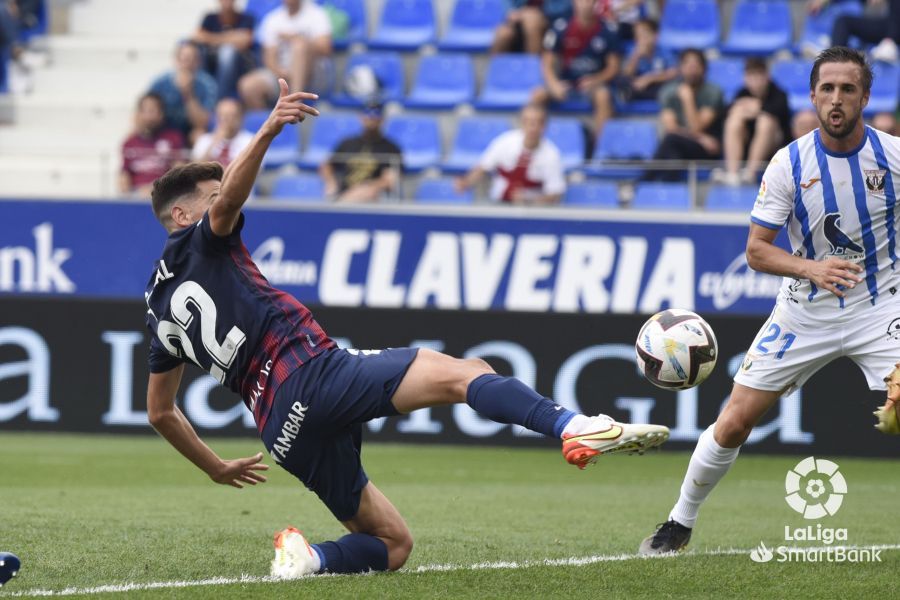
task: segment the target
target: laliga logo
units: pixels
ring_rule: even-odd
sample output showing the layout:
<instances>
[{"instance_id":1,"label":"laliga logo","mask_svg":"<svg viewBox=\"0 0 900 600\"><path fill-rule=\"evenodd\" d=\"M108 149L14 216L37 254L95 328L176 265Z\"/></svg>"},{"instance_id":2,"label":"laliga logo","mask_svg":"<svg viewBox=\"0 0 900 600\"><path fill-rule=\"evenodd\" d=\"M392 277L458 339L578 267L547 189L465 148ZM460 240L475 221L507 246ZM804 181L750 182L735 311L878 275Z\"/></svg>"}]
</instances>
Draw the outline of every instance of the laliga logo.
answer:
<instances>
[{"instance_id":1,"label":"laliga logo","mask_svg":"<svg viewBox=\"0 0 900 600\"><path fill-rule=\"evenodd\" d=\"M805 519L814 520L819 519L827 515L834 515L840 508L847 490L847 484L836 463L827 460L808 457L799 462L792 470L788 471L785 479L786 501L791 508L802 515ZM826 495L828 485L831 489L831 493Z\"/></svg>"}]
</instances>

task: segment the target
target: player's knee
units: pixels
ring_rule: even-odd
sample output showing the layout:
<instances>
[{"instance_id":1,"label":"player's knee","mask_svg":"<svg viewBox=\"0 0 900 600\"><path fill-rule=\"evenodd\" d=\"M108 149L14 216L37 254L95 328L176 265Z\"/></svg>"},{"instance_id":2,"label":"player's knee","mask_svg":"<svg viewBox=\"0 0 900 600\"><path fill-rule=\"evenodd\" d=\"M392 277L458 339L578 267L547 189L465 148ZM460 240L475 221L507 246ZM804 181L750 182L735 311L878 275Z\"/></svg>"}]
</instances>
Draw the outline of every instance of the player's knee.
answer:
<instances>
[{"instance_id":1,"label":"player's knee","mask_svg":"<svg viewBox=\"0 0 900 600\"><path fill-rule=\"evenodd\" d=\"M411 554L414 545L412 536L408 529L404 528L405 529L392 538L388 544L388 570L394 571L403 567Z\"/></svg>"},{"instance_id":2,"label":"player's knee","mask_svg":"<svg viewBox=\"0 0 900 600\"><path fill-rule=\"evenodd\" d=\"M753 428L754 424L731 414L724 414L717 420L714 432L714 437L717 444L724 448L735 448L743 444L749 436Z\"/></svg>"}]
</instances>

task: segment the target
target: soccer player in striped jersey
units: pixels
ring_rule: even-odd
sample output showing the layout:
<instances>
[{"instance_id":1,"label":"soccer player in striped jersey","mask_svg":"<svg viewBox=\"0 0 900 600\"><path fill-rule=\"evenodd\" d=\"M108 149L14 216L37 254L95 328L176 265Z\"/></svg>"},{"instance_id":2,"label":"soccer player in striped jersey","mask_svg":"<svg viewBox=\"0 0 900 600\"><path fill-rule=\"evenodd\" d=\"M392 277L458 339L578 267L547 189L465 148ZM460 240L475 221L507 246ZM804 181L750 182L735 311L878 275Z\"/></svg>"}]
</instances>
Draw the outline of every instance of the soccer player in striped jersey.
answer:
<instances>
[{"instance_id":1,"label":"soccer player in striped jersey","mask_svg":"<svg viewBox=\"0 0 900 600\"><path fill-rule=\"evenodd\" d=\"M278 536L274 574L296 576L325 571L336 573L401 568L412 549L412 536L398 511L368 479L360 461L362 423L375 418L408 413L416 409L465 402L484 417L503 423L513 423L561 440L565 460L581 468L603 454L641 452L668 439L667 427L618 423L606 416L589 417L566 410L513 378L499 376L481 359L460 360L428 349L402 348L374 351L339 350L304 305L285 292L273 288L257 269L240 238L245 216L240 212L252 189L265 152L284 126L319 112L301 102L316 96L301 92L289 94L286 81L280 80L281 93L276 107L246 149L223 171L217 163L195 163L173 169L154 183L151 205L170 236L146 289L147 325L152 334L149 362L148 417L159 433L217 483L240 487L264 482L262 455L224 461L203 443L174 402L186 361L199 366L242 397L273 460L301 480L352 533L338 540L309 545L297 531Z\"/></svg>"},{"instance_id":2,"label":"soccer player in striped jersey","mask_svg":"<svg viewBox=\"0 0 900 600\"><path fill-rule=\"evenodd\" d=\"M838 357L848 356L862 369L871 390L885 390L885 380L900 356L900 269L897 260L898 195L900 191L900 139L865 126L862 117L871 89L873 73L862 54L842 46L825 49L815 60L810 77L810 95L820 126L777 152L767 168L752 212L746 255L751 269L785 277L773 311L753 342L734 380L732 395L716 421L700 436L670 518L640 544L641 554L660 554L682 550L688 543L701 505L729 468L754 427L779 397L803 385L814 373ZM773 244L780 229L787 228L791 254Z\"/></svg>"}]
</instances>

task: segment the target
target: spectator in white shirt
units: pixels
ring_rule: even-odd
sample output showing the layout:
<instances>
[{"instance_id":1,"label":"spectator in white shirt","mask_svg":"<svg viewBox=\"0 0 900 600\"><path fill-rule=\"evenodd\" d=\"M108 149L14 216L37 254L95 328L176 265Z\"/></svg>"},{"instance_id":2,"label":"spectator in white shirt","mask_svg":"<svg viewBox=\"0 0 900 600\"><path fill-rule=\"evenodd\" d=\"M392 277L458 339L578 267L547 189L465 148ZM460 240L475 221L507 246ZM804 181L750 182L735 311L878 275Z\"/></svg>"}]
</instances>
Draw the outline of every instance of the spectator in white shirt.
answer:
<instances>
[{"instance_id":1,"label":"spectator in white shirt","mask_svg":"<svg viewBox=\"0 0 900 600\"><path fill-rule=\"evenodd\" d=\"M538 105L527 105L520 114L521 128L503 133L493 140L483 154L478 164L464 176L456 179L456 188L460 193L473 186L487 173L494 173L489 197L494 201L515 204L558 204L566 188L560 153L556 145L544 137L547 115L546 109Z\"/></svg>"},{"instance_id":2,"label":"spectator in white shirt","mask_svg":"<svg viewBox=\"0 0 900 600\"><path fill-rule=\"evenodd\" d=\"M237 100L230 98L224 98L217 103L215 111L216 117L216 123L213 131L203 134L196 142L192 150L191 158L195 161L216 161L226 167L243 151L253 138L253 134L243 129L243 108Z\"/></svg>"},{"instance_id":3,"label":"spectator in white shirt","mask_svg":"<svg viewBox=\"0 0 900 600\"><path fill-rule=\"evenodd\" d=\"M254 110L267 108L278 96L278 79L283 78L287 80L291 89L309 90L313 72L317 61L332 54L332 31L331 22L326 11L311 0L283 0L283 5L266 15L259 26L259 37L263 50L264 68L255 70L242 77L238 84L238 91L246 107Z\"/></svg>"}]
</instances>

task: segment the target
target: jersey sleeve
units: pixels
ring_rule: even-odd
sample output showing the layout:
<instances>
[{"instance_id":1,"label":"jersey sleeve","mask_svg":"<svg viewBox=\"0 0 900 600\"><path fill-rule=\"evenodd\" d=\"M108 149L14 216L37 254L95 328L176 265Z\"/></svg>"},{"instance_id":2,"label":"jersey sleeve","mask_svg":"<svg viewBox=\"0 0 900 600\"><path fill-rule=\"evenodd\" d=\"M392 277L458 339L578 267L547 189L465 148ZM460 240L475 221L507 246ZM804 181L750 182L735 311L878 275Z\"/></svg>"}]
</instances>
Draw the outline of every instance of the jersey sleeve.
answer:
<instances>
[{"instance_id":1,"label":"jersey sleeve","mask_svg":"<svg viewBox=\"0 0 900 600\"><path fill-rule=\"evenodd\" d=\"M554 147L551 151L546 153L546 159L543 164L544 172L544 177L542 189L544 194L549 195L556 195L565 193L566 186L561 157L558 149Z\"/></svg>"},{"instance_id":2,"label":"jersey sleeve","mask_svg":"<svg viewBox=\"0 0 900 600\"><path fill-rule=\"evenodd\" d=\"M164 348L162 344L153 332L151 332L151 339L148 358L149 370L152 373L163 373L172 370L180 365L185 361L172 355Z\"/></svg>"},{"instance_id":3,"label":"jersey sleeve","mask_svg":"<svg viewBox=\"0 0 900 600\"><path fill-rule=\"evenodd\" d=\"M790 164L790 159L787 148L782 148L775 155L770 162L763 177L758 194L751 213L751 221L756 224L774 230L779 230L785 225L794 207L794 184L791 173Z\"/></svg>"},{"instance_id":4,"label":"jersey sleeve","mask_svg":"<svg viewBox=\"0 0 900 600\"><path fill-rule=\"evenodd\" d=\"M244 224L244 217L243 213L240 214L237 222L231 234L225 237L219 236L212 231L208 213L205 213L200 222L196 225L192 243L200 246L200 249L209 252L229 252L232 248L242 245L240 234Z\"/></svg>"}]
</instances>

